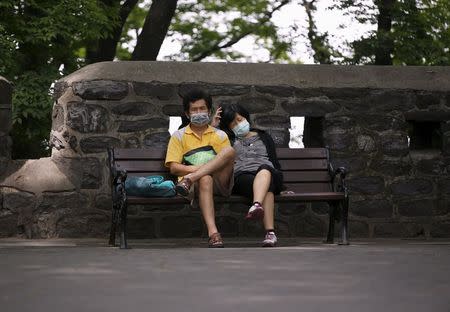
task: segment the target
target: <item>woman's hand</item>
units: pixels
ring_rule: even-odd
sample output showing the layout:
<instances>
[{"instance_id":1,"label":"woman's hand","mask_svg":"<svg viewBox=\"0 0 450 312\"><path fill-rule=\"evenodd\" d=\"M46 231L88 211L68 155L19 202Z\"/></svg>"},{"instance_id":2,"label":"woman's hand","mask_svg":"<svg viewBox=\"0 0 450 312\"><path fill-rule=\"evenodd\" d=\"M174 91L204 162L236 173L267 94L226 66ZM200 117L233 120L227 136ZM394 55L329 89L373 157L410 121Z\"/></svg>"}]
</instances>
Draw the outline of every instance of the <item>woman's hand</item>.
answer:
<instances>
[{"instance_id":1,"label":"woman's hand","mask_svg":"<svg viewBox=\"0 0 450 312\"><path fill-rule=\"evenodd\" d=\"M216 129L219 125L221 116L222 108L220 107L218 107L212 119L211 124L212 127L216 127Z\"/></svg>"}]
</instances>

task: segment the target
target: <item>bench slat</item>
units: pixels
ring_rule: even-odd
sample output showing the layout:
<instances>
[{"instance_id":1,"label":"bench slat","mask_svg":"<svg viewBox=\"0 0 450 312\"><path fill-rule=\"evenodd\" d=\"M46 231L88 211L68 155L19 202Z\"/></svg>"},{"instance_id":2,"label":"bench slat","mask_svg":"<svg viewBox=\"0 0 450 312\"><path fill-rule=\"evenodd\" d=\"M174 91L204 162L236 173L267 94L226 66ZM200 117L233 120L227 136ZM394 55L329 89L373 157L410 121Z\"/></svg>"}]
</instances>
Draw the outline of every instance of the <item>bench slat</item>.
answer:
<instances>
[{"instance_id":1,"label":"bench slat","mask_svg":"<svg viewBox=\"0 0 450 312\"><path fill-rule=\"evenodd\" d=\"M328 171L324 170L320 171L284 171L283 174L283 179L285 183L294 182L330 182L331 179L329 175Z\"/></svg>"},{"instance_id":2,"label":"bench slat","mask_svg":"<svg viewBox=\"0 0 450 312\"><path fill-rule=\"evenodd\" d=\"M166 171L168 170L164 165L161 159L157 160L124 160L116 161L116 168L122 170L126 170L129 172L149 172L162 171Z\"/></svg>"},{"instance_id":3,"label":"bench slat","mask_svg":"<svg viewBox=\"0 0 450 312\"><path fill-rule=\"evenodd\" d=\"M144 159L151 159L163 161L165 160L166 153L166 149L160 148L145 149L133 148L118 148L114 150L114 157L116 160L127 159L133 160Z\"/></svg>"},{"instance_id":4,"label":"bench slat","mask_svg":"<svg viewBox=\"0 0 450 312\"><path fill-rule=\"evenodd\" d=\"M282 169L283 171L302 170L323 170L327 169L327 160L325 159L309 159L289 160L283 159L279 161Z\"/></svg>"},{"instance_id":5,"label":"bench slat","mask_svg":"<svg viewBox=\"0 0 450 312\"><path fill-rule=\"evenodd\" d=\"M326 148L309 148L305 149L299 148L295 149L285 148L277 148L276 151L278 159L299 159L322 158L327 158Z\"/></svg>"},{"instance_id":6,"label":"bench slat","mask_svg":"<svg viewBox=\"0 0 450 312\"><path fill-rule=\"evenodd\" d=\"M329 183L284 183L284 184L287 188L288 191L293 191L297 193L303 193L330 192L332 191L331 186Z\"/></svg>"}]
</instances>

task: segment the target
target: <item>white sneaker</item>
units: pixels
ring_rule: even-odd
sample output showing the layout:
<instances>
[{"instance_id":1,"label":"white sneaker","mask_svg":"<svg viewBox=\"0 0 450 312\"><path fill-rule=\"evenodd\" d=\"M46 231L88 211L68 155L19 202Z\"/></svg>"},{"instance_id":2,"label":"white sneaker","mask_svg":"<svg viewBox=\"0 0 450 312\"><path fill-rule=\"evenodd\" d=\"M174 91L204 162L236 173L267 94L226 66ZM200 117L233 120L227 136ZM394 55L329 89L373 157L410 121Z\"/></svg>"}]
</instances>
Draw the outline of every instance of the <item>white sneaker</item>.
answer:
<instances>
[{"instance_id":1,"label":"white sneaker","mask_svg":"<svg viewBox=\"0 0 450 312\"><path fill-rule=\"evenodd\" d=\"M262 243L262 247L275 247L277 243L277 238L274 232L272 231L266 233L265 238Z\"/></svg>"}]
</instances>

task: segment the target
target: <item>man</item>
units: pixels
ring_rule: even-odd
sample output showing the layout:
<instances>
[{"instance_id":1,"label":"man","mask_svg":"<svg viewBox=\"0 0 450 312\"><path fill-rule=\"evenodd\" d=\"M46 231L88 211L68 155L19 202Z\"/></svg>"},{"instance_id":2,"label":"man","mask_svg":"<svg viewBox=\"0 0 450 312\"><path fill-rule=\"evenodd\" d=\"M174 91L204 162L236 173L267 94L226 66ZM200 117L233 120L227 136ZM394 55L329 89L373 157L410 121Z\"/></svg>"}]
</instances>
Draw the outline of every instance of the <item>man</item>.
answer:
<instances>
[{"instance_id":1,"label":"man","mask_svg":"<svg viewBox=\"0 0 450 312\"><path fill-rule=\"evenodd\" d=\"M211 117L212 101L210 94L198 89L193 89L183 97L183 106L185 115L190 121L188 125L174 132L169 142L166 156L165 165L169 168L171 173L179 177L179 181L176 187L177 192L183 196L188 196L193 185L198 197L201 211L208 230L209 242L209 247L223 247L223 242L215 223L213 194L229 196L233 185L233 168L235 153L229 142L228 136L224 132L209 125Z\"/></svg>"}]
</instances>

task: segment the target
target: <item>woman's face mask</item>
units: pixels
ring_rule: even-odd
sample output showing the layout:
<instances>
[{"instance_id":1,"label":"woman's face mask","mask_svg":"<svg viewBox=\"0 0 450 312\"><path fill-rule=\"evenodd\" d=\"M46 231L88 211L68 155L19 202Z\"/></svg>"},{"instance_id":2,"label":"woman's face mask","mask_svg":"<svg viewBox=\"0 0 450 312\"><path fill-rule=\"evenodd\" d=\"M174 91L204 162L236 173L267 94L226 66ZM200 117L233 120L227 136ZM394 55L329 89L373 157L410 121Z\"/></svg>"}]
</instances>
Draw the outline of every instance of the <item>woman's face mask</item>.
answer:
<instances>
[{"instance_id":1,"label":"woman's face mask","mask_svg":"<svg viewBox=\"0 0 450 312\"><path fill-rule=\"evenodd\" d=\"M241 138L245 137L249 132L250 128L250 126L247 120L245 119L239 123L233 128L232 129L233 133L237 136L235 137Z\"/></svg>"},{"instance_id":2,"label":"woman's face mask","mask_svg":"<svg viewBox=\"0 0 450 312\"><path fill-rule=\"evenodd\" d=\"M190 122L196 126L203 126L209 124L210 120L210 116L208 112L203 112L199 113L194 113L190 115Z\"/></svg>"}]
</instances>

